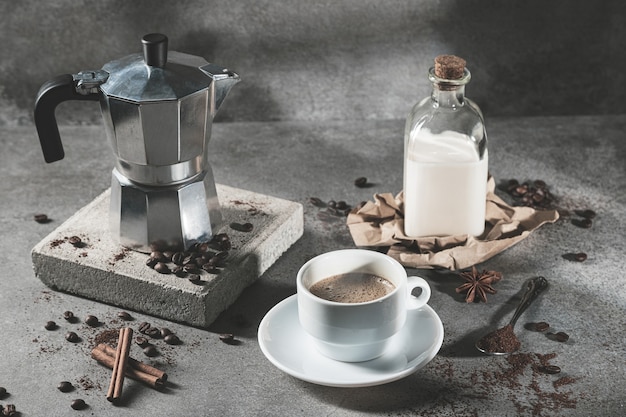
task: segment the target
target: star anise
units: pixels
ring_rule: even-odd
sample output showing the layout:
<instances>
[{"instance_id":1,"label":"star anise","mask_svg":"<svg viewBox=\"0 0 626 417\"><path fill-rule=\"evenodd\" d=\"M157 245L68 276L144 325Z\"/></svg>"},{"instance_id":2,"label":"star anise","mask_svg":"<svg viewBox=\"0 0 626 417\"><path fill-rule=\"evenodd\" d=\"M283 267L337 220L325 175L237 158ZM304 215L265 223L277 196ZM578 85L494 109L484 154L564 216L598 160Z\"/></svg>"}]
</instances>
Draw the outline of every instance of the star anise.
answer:
<instances>
[{"instance_id":1,"label":"star anise","mask_svg":"<svg viewBox=\"0 0 626 417\"><path fill-rule=\"evenodd\" d=\"M475 266L473 266L472 271L464 272L458 274L467 282L456 288L456 292L459 293L466 292L466 303L472 303L478 294L479 301L487 302L487 293L494 294L497 292L492 286L492 284L496 283L502 279L502 275L500 272L483 270L482 272L478 272Z\"/></svg>"}]
</instances>

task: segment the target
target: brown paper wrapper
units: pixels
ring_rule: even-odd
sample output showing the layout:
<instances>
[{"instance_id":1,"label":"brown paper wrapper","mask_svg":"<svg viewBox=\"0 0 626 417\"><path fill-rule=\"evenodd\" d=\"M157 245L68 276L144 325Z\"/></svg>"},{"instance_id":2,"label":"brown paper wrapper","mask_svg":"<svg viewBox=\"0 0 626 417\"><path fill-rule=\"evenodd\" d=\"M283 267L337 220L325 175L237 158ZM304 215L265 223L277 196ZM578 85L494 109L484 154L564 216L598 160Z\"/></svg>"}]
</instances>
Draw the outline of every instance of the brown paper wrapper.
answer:
<instances>
[{"instance_id":1,"label":"brown paper wrapper","mask_svg":"<svg viewBox=\"0 0 626 417\"><path fill-rule=\"evenodd\" d=\"M488 181L486 200L486 220L484 234L476 237L467 235L415 238L404 235L403 196L402 192L395 197L391 193L374 194L374 202L370 201L357 211L353 211L348 215L347 224L356 246L390 246L388 254L407 267L430 269L441 268L456 270L467 268L487 260L524 239L543 224L556 222L560 216L556 210L538 210L528 207L512 207L495 195L495 181L491 176Z\"/></svg>"}]
</instances>

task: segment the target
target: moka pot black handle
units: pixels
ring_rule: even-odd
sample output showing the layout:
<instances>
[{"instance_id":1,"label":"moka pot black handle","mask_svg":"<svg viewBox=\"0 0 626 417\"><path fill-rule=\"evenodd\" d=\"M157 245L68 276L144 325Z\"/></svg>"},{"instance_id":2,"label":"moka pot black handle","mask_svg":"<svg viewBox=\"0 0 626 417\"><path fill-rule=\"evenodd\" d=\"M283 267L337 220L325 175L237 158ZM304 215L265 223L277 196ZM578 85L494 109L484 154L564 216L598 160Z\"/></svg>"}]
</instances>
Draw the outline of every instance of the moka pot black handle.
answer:
<instances>
[{"instance_id":1,"label":"moka pot black handle","mask_svg":"<svg viewBox=\"0 0 626 417\"><path fill-rule=\"evenodd\" d=\"M79 93L76 88L73 75L69 74L63 74L48 81L42 85L37 95L34 111L34 119L45 161L49 163L64 159L64 151L58 128L55 112L57 105L68 100L98 101L101 95L96 92Z\"/></svg>"}]
</instances>

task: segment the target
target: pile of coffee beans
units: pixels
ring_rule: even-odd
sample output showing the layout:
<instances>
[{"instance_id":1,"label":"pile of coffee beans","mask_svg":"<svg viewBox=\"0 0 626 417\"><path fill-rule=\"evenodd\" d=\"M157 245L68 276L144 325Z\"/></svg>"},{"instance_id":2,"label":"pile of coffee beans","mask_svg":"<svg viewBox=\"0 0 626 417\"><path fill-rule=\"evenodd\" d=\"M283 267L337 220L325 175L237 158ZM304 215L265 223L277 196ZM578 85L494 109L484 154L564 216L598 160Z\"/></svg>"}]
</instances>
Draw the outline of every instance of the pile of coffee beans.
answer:
<instances>
[{"instance_id":1,"label":"pile of coffee beans","mask_svg":"<svg viewBox=\"0 0 626 417\"><path fill-rule=\"evenodd\" d=\"M201 275L203 271L212 274L218 274L226 266L226 262L232 245L228 234L224 233L214 235L210 242L198 243L192 246L189 250L176 252L168 251L152 251L146 263L147 266L162 274L172 274L182 278L187 278L192 282L197 283L201 283ZM253 230L248 226L242 225L243 228Z\"/></svg>"},{"instance_id":2,"label":"pile of coffee beans","mask_svg":"<svg viewBox=\"0 0 626 417\"><path fill-rule=\"evenodd\" d=\"M163 339L164 342L169 345L178 345L182 343L179 337L168 328L159 328L154 326L147 322L143 322L139 324L138 331L151 339ZM143 352L146 356L151 357L158 356L159 352L156 346L147 338L142 336L135 337L135 342L139 347L143 349Z\"/></svg>"},{"instance_id":3,"label":"pile of coffee beans","mask_svg":"<svg viewBox=\"0 0 626 417\"><path fill-rule=\"evenodd\" d=\"M317 197L309 197L309 203L321 209L317 214L317 219L327 222L347 217L353 208L351 205L342 200L337 201L332 199L326 202ZM357 209L361 208L365 203L364 201L357 206Z\"/></svg>"},{"instance_id":4,"label":"pile of coffee beans","mask_svg":"<svg viewBox=\"0 0 626 417\"><path fill-rule=\"evenodd\" d=\"M556 200L555 196L552 195L546 183L542 180L526 181L521 183L516 179L509 179L501 188L514 198L514 205L521 206L526 206L534 208L543 209L552 208Z\"/></svg>"},{"instance_id":5,"label":"pile of coffee beans","mask_svg":"<svg viewBox=\"0 0 626 417\"><path fill-rule=\"evenodd\" d=\"M82 321L73 312L68 310L59 315L68 323L75 324L84 323L80 328L72 329L66 329L65 339L69 342L76 343L82 343L85 339L89 339L91 345L95 346L100 343L105 343L112 347L117 345L119 334L119 320L126 322L134 320L133 316L125 311L119 311L111 322L116 328L111 328L96 316L88 313ZM166 345L179 345L183 343L179 337L171 330L165 327L160 328L145 322L141 322L135 328L141 335L137 337L135 341L142 349L144 355L151 357L163 355L168 360L166 352L161 353L156 339L161 339ZM82 398L73 398L68 406L75 410L83 410L90 407ZM60 392L69 393L76 391L76 386L68 381L60 381L56 387ZM0 416L20 416L15 410L15 405L0 406ZM50 319L44 324L44 328L49 331L54 331L65 327ZM83 376L80 381L89 381L89 385L82 384L84 389L89 389L100 385L95 385ZM7 394L5 389L0 386L0 399L4 398ZM81 328L84 332L90 333L92 336L79 336ZM102 327L98 334L93 333L96 329Z\"/></svg>"},{"instance_id":6,"label":"pile of coffee beans","mask_svg":"<svg viewBox=\"0 0 626 417\"><path fill-rule=\"evenodd\" d=\"M309 198L309 203L321 210L317 214L318 219L325 222L330 222L347 217L350 212L354 209L358 210L366 204L366 201L362 201L354 207L346 202L345 200L338 200L332 199L325 201L315 196ZM374 186L374 184L368 181L367 177L360 177L354 180L354 185L358 188L368 188Z\"/></svg>"}]
</instances>

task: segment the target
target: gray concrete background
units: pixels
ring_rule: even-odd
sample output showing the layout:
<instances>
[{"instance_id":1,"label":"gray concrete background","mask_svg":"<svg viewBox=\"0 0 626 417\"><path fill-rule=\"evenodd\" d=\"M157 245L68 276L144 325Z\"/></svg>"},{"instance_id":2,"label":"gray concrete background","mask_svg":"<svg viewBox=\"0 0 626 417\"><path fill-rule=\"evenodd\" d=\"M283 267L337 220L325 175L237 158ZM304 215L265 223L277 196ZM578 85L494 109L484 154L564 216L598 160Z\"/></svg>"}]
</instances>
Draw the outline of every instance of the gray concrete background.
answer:
<instances>
[{"instance_id":1,"label":"gray concrete background","mask_svg":"<svg viewBox=\"0 0 626 417\"><path fill-rule=\"evenodd\" d=\"M286 0L282 1L260 0L229 1L209 0L166 1L86 0L14 1L2 0L0 4L0 125L32 124L32 106L39 86L54 75L96 69L111 60L140 50L141 35L158 30L169 36L171 49L202 56L237 71L243 79L217 116L221 121L258 121L376 119L404 118L413 104L430 91L425 74L435 56L444 52L464 56L474 77L466 93L480 104L487 116L599 114L621 113L621 94L626 88L626 24L626 3L620 0L593 1L569 0L546 1L424 0L379 1L375 0ZM94 102L59 105L60 124L100 123L98 107Z\"/></svg>"},{"instance_id":2,"label":"gray concrete background","mask_svg":"<svg viewBox=\"0 0 626 417\"><path fill-rule=\"evenodd\" d=\"M304 205L304 235L206 331L131 311L136 320L128 323L136 332L141 321L172 329L185 343L170 348L161 340L154 341L162 355L148 359L134 343L131 356L167 371L172 385L162 394L130 380L124 384L124 402L116 408L105 399L111 373L88 356L96 334L124 325L115 317L120 308L51 290L35 277L29 253L33 246L109 186L112 161L103 129L99 126L64 126L61 130L68 151L65 160L45 165L32 127L1 127L0 134L2 180L0 188L0 384L11 393L0 402L15 404L22 417L49 416L183 416L484 417L614 417L626 415L626 287L624 283L624 254L626 250L626 149L624 142L626 115L616 116L494 118L490 124L490 170L498 182L509 179L543 179L566 209L590 208L598 212L591 229L578 228L568 218L542 227L521 242L477 267L504 273L488 303L467 304L454 290L462 281L455 273L408 269L428 280L433 291L429 304L441 317L445 331L443 348L428 366L397 382L369 388L349 389L322 387L288 376L265 359L256 340L260 321L275 304L296 292L295 277L298 268L316 254L354 246L344 221L325 222L316 217L320 209L308 203L311 196L356 204L378 192L398 192L402 182L403 120L328 122L273 122L221 123L214 126L211 159L217 182L297 202ZM539 274L548 278L551 287L522 315L516 329L524 353L557 354L549 363L561 367L561 374L533 376L529 369L511 381L498 382L495 375L511 368L504 357L487 357L474 350L475 339L507 322L521 297L524 281ZM547 321L553 330L570 334L568 343L557 343L540 333L524 330L526 322ZM96 315L104 324L97 328L64 321L61 314L70 309L82 320L88 314ZM68 408L73 398L83 398L90 407L81 413ZM223 332L235 333L240 345L225 345L217 336ZM75 392L64 394L55 388L62 379L76 384ZM565 260L563 254L585 252L589 259L581 263ZM33 213L46 212L54 221L43 225L33 221ZM65 331L76 331L83 340L75 345L64 340ZM357 189L352 181L363 175L375 186ZM573 382L557 388L552 384L562 376L573 378ZM53 332L42 328L47 320L54 320L61 326Z\"/></svg>"}]
</instances>

